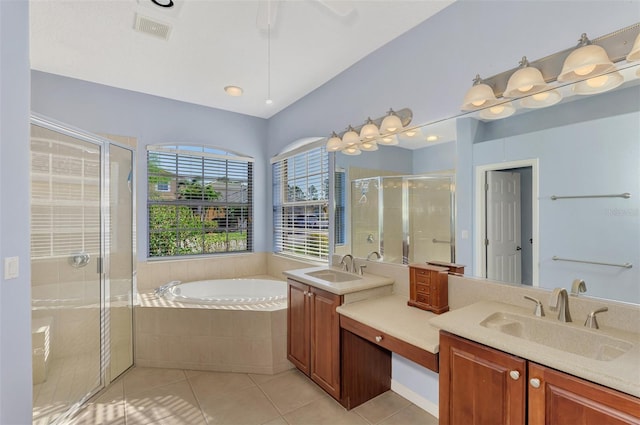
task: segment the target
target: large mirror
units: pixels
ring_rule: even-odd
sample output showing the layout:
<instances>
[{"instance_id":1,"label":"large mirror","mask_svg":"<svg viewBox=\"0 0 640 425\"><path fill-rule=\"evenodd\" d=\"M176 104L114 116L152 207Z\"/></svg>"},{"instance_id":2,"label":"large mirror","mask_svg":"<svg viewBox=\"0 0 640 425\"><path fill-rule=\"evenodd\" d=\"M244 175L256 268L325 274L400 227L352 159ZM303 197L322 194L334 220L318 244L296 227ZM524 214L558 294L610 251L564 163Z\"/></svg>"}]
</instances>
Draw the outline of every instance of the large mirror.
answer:
<instances>
[{"instance_id":1,"label":"large mirror","mask_svg":"<svg viewBox=\"0 0 640 425\"><path fill-rule=\"evenodd\" d=\"M335 153L335 167L346 181L345 205L341 208L344 222L342 239L336 238L333 252L365 257L365 252L381 249L389 252L392 235L373 232L379 228L377 218L372 219L373 229L364 234L367 246L354 239L354 228L358 226L353 203L361 199L363 182L369 181L369 187L380 188L381 182L413 176L428 177L453 176L455 220L450 261L466 265L465 275L545 288L564 287L570 290L574 279L586 281L587 292L582 295L640 304L640 66L626 66L621 72L626 80L621 86L608 92L586 96L575 95L571 84L555 88L563 93L563 101L553 106L537 109L517 108L522 99L513 101L516 112L507 118L489 119L480 111L417 127L420 137L354 157ZM421 249L409 262L447 260L440 250ZM405 233L399 236L418 242L419 236L406 230L412 228L403 222ZM407 263L407 259L393 255L383 256L382 261ZM435 142L426 140L429 135L442 135ZM384 203L378 201L377 206L376 211L383 211ZM401 220L407 220L409 215L403 212ZM443 240L430 236L430 242Z\"/></svg>"}]
</instances>

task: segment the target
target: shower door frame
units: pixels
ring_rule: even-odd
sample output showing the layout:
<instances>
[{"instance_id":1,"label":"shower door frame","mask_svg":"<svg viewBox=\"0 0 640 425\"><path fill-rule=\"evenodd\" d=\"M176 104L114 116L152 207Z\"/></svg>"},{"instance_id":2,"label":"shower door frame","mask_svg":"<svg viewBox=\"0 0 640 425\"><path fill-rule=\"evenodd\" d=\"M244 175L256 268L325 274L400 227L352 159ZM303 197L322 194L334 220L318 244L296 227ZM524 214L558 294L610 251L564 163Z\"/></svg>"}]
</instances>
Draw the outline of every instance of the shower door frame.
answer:
<instances>
[{"instance_id":1,"label":"shower door frame","mask_svg":"<svg viewBox=\"0 0 640 425\"><path fill-rule=\"evenodd\" d=\"M136 277L136 245L136 148L88 132L35 113L31 113L30 124L69 136L96 145L100 148L100 230L100 256L97 260L100 279L100 385L92 390L81 399L71 405L69 409L55 420L53 424L63 423L74 414L92 397L104 389L113 380L109 380L110 364L108 360L111 346L110 336L110 275L109 271L110 261L110 235L109 231L111 220L109 213L110 203L110 146L114 145L131 152L131 245L132 249L131 258L131 305L132 311L136 303L137 286ZM135 319L132 314L132 338L131 344L132 354L132 363L125 371L134 366L135 360L135 340L133 333L135 326Z\"/></svg>"}]
</instances>

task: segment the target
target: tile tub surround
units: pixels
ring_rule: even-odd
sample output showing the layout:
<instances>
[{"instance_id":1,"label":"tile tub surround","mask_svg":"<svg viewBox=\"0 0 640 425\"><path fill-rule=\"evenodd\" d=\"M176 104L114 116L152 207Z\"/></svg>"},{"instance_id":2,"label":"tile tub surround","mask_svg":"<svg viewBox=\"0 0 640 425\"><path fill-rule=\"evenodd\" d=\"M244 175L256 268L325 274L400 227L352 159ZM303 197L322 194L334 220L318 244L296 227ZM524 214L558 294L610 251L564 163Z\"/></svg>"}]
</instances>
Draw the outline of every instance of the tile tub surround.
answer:
<instances>
[{"instance_id":1,"label":"tile tub surround","mask_svg":"<svg viewBox=\"0 0 640 425\"><path fill-rule=\"evenodd\" d=\"M286 359L286 302L274 303L258 306L214 306L203 304L179 303L156 297L153 293L142 293L140 297L140 304L135 307L135 362L138 366L233 372L269 374L281 372L292 367L291 363ZM267 278L274 279L270 276L257 276Z\"/></svg>"},{"instance_id":2,"label":"tile tub surround","mask_svg":"<svg viewBox=\"0 0 640 425\"><path fill-rule=\"evenodd\" d=\"M257 253L227 254L209 257L164 260L160 259L137 262L137 288L140 293L150 292L161 285L174 280L185 282L212 279L237 278L261 275L268 275L279 280L284 279L282 272L286 270L313 266L318 264L296 260L271 253L262 252Z\"/></svg>"}]
</instances>

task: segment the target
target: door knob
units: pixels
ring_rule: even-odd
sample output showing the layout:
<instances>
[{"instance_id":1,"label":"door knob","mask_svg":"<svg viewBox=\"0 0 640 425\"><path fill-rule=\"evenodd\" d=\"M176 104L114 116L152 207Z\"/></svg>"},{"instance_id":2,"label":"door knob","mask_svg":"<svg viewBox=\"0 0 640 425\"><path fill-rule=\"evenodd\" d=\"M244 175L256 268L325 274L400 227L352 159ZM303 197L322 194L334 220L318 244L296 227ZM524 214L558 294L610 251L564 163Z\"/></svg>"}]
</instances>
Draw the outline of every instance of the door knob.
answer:
<instances>
[{"instance_id":1,"label":"door knob","mask_svg":"<svg viewBox=\"0 0 640 425\"><path fill-rule=\"evenodd\" d=\"M520 251L523 249L519 246L517 246L516 249L516 251Z\"/></svg>"},{"instance_id":2,"label":"door knob","mask_svg":"<svg viewBox=\"0 0 640 425\"><path fill-rule=\"evenodd\" d=\"M376 336L375 339L375 341L379 343L380 342L382 341L383 337L381 336Z\"/></svg>"}]
</instances>

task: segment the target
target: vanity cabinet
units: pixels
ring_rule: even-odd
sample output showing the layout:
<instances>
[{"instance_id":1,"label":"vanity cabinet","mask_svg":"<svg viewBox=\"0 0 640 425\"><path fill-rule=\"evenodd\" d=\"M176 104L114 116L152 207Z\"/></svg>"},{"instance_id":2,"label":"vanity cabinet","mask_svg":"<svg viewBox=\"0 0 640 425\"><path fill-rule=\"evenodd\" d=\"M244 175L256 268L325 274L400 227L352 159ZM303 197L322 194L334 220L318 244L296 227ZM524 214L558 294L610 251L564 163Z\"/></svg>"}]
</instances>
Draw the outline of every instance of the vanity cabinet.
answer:
<instances>
[{"instance_id":1,"label":"vanity cabinet","mask_svg":"<svg viewBox=\"0 0 640 425\"><path fill-rule=\"evenodd\" d=\"M498 424L511 425L524 424L526 416L526 360L456 336L442 331L440 337L439 410L439 425L458 424Z\"/></svg>"},{"instance_id":2,"label":"vanity cabinet","mask_svg":"<svg viewBox=\"0 0 640 425\"><path fill-rule=\"evenodd\" d=\"M307 375L335 399L340 400L341 392L340 367L340 337L339 316L335 309L342 303L343 297L288 278L287 351L287 357L298 369Z\"/></svg>"},{"instance_id":3,"label":"vanity cabinet","mask_svg":"<svg viewBox=\"0 0 640 425\"><path fill-rule=\"evenodd\" d=\"M552 424L556 425L591 424L640 424L640 399L529 361L442 331L440 338L440 390L439 420L441 425L466 423L526 424L535 425Z\"/></svg>"},{"instance_id":4,"label":"vanity cabinet","mask_svg":"<svg viewBox=\"0 0 640 425\"><path fill-rule=\"evenodd\" d=\"M530 362L528 369L528 399L529 405L528 424L533 425L558 424L640 424L640 400L634 397L541 365Z\"/></svg>"}]
</instances>

